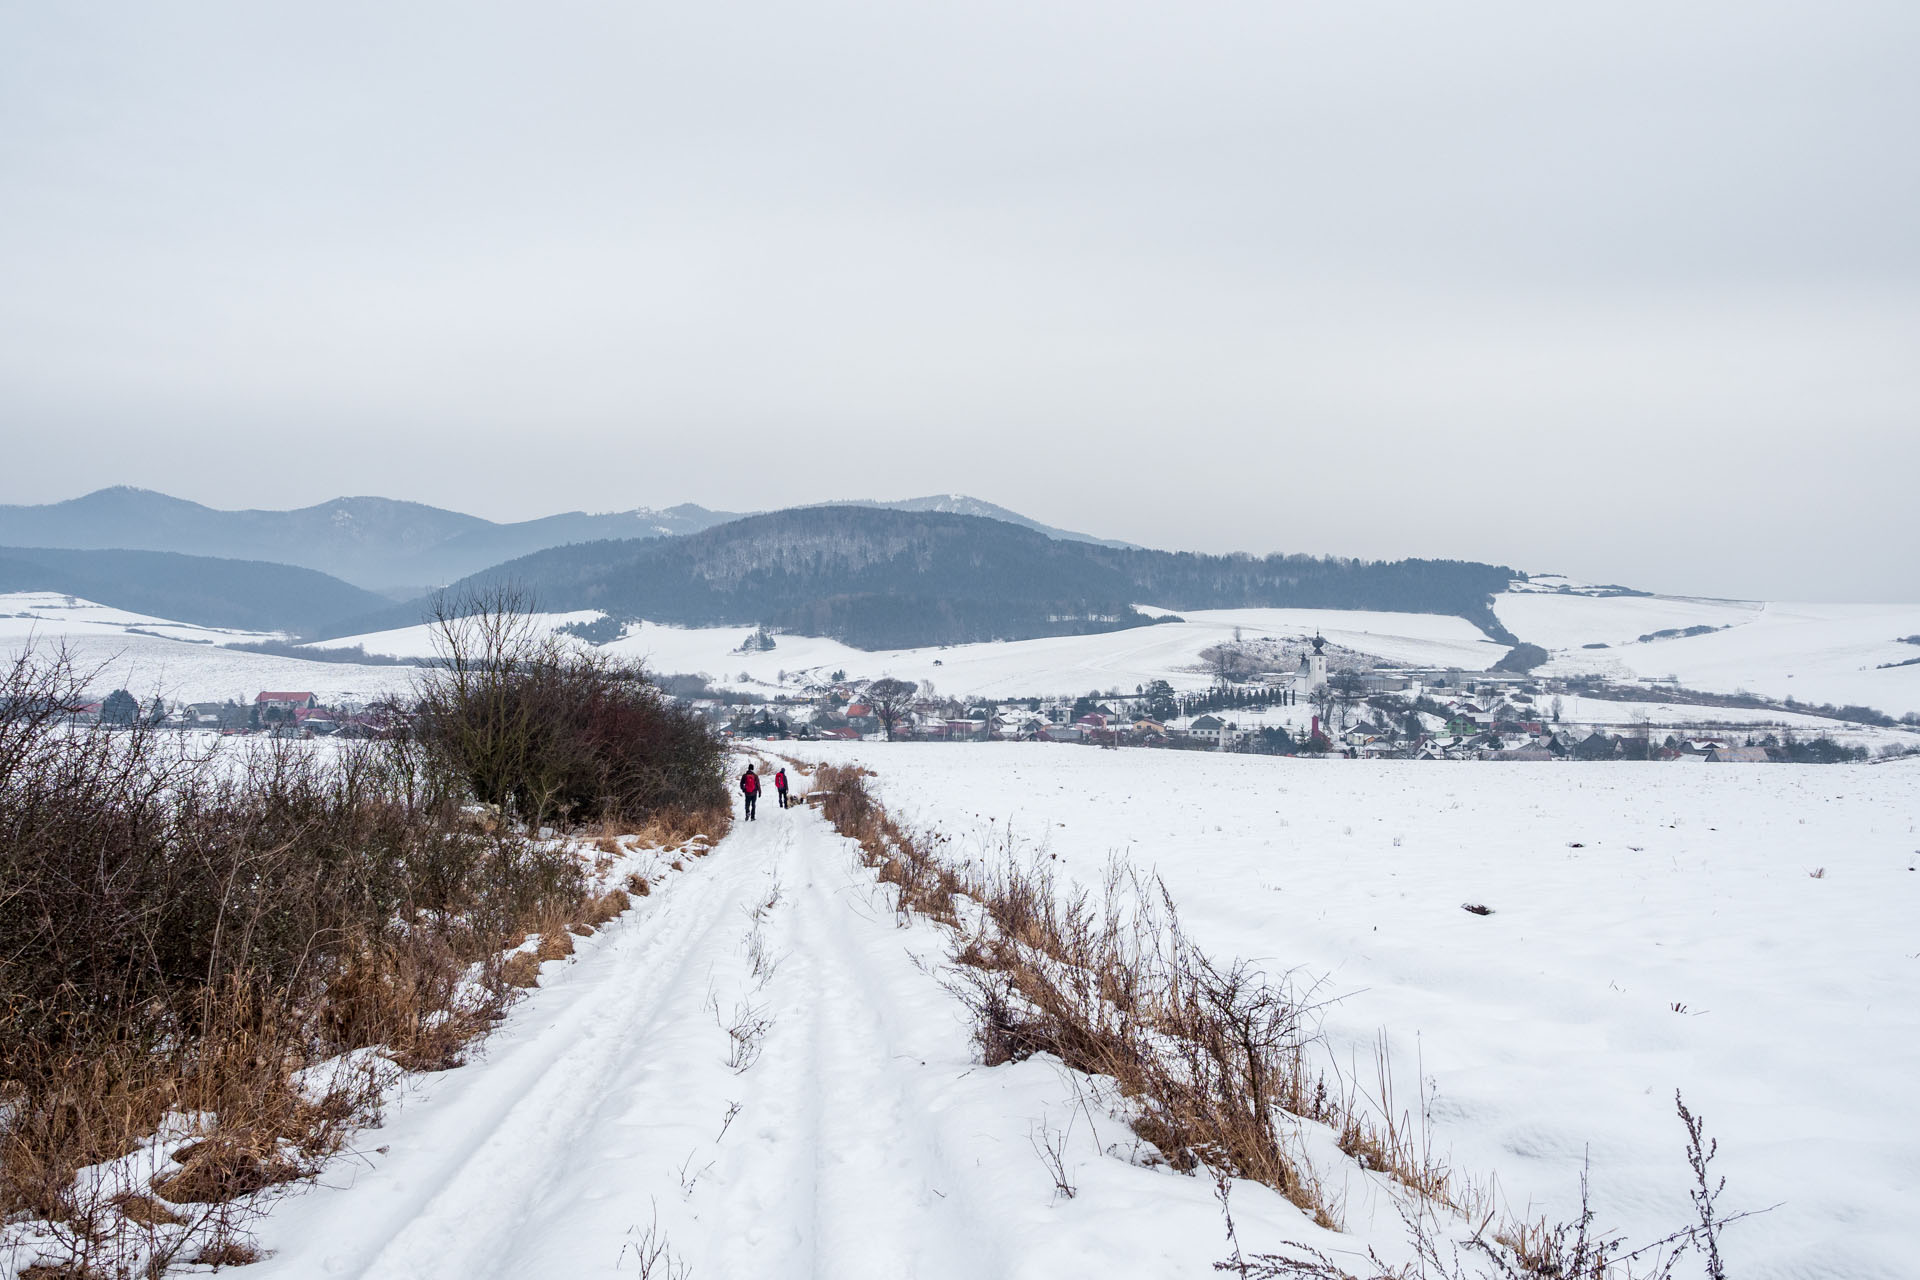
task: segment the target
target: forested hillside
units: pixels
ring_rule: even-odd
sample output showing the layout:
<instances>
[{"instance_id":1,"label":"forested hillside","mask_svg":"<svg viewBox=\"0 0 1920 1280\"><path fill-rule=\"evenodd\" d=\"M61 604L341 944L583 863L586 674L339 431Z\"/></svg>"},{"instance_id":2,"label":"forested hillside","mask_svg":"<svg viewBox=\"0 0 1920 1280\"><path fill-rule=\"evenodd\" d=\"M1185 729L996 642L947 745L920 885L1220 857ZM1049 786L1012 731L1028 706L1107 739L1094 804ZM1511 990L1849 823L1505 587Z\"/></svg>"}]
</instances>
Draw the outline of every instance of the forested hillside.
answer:
<instances>
[{"instance_id":1,"label":"forested hillside","mask_svg":"<svg viewBox=\"0 0 1920 1280\"><path fill-rule=\"evenodd\" d=\"M687 625L766 624L872 649L1080 633L1146 624L1132 604L1147 603L1176 610L1236 606L1312 606L1456 614L1503 638L1486 602L1515 575L1503 567L1452 561L1374 562L1292 556L1213 556L1119 548L1058 540L1012 524L970 516L846 506L800 509L749 517L679 539L613 541L554 548L498 566L455 585L453 594L507 582L532 592L547 609L598 608L616 616ZM361 631L418 621L418 603L351 624Z\"/></svg>"}]
</instances>

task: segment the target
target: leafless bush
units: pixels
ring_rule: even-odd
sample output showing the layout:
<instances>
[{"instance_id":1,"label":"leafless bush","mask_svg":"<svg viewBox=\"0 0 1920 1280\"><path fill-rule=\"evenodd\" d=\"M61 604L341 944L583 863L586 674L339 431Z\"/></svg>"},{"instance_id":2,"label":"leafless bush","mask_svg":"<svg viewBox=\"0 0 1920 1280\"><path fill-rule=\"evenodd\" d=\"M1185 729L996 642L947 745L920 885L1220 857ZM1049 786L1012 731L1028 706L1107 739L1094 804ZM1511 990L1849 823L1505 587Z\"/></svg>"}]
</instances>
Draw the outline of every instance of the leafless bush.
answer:
<instances>
[{"instance_id":1,"label":"leafless bush","mask_svg":"<svg viewBox=\"0 0 1920 1280\"><path fill-rule=\"evenodd\" d=\"M607 655L563 643L541 629L526 597L504 586L463 601L440 601L432 624L439 661L421 673L410 724L436 777L446 786L536 824L553 821L581 824L612 816L636 822L673 809L703 814L728 809L723 746L696 716L663 698L636 667L620 665Z\"/></svg>"},{"instance_id":2,"label":"leafless bush","mask_svg":"<svg viewBox=\"0 0 1920 1280\"><path fill-rule=\"evenodd\" d=\"M301 1069L376 1044L407 1070L456 1066L462 1046L496 1018L503 996L495 954L538 920L603 915L614 902L586 900L580 860L560 846L488 829L421 782L401 744L361 743L321 758L300 742L275 742L236 754L196 755L144 725L108 730L69 723L87 678L59 653L40 661L27 654L0 672L0 1217L45 1226L39 1246L76 1267L122 1267L135 1255L163 1269L178 1216L207 1240L238 1241L246 1200L313 1169L378 1102L379 1074L342 1071L323 1098L295 1081ZM150 1187L103 1176L77 1187L76 1173L131 1154L171 1116L197 1116L195 1138Z\"/></svg>"},{"instance_id":3,"label":"leafless bush","mask_svg":"<svg viewBox=\"0 0 1920 1280\"><path fill-rule=\"evenodd\" d=\"M649 1223L643 1231L637 1226L628 1230L629 1240L624 1244L616 1262L616 1270L622 1269L629 1252L634 1255L640 1280L688 1280L692 1268L682 1260L676 1259L659 1225L656 1205Z\"/></svg>"}]
</instances>

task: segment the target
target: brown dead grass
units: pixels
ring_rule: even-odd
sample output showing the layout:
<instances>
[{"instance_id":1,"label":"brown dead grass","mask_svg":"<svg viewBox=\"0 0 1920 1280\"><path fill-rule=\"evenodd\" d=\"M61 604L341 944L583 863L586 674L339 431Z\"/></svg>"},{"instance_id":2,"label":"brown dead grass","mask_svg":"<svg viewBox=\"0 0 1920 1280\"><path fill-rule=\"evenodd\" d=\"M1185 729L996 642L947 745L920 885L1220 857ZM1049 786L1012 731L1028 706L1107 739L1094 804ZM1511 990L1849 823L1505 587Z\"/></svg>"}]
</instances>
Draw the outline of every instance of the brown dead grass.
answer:
<instances>
[{"instance_id":1,"label":"brown dead grass","mask_svg":"<svg viewBox=\"0 0 1920 1280\"><path fill-rule=\"evenodd\" d=\"M543 934L534 954L536 960L542 963L562 959L573 955L575 947L572 935L565 928L550 929Z\"/></svg>"},{"instance_id":2,"label":"brown dead grass","mask_svg":"<svg viewBox=\"0 0 1920 1280\"><path fill-rule=\"evenodd\" d=\"M221 1133L177 1150L172 1154L178 1170L153 1179L152 1189L160 1198L175 1204L220 1204L302 1177L309 1171L300 1163L287 1157L276 1143L267 1143L256 1133Z\"/></svg>"},{"instance_id":3,"label":"brown dead grass","mask_svg":"<svg viewBox=\"0 0 1920 1280\"><path fill-rule=\"evenodd\" d=\"M540 962L534 954L527 952L517 952L506 959L500 967L500 980L507 986L519 989L527 989L537 987L539 979Z\"/></svg>"},{"instance_id":4,"label":"brown dead grass","mask_svg":"<svg viewBox=\"0 0 1920 1280\"><path fill-rule=\"evenodd\" d=\"M616 888L593 899L588 906L585 923L595 927L603 926L631 908L631 898L626 891Z\"/></svg>"},{"instance_id":5,"label":"brown dead grass","mask_svg":"<svg viewBox=\"0 0 1920 1280\"><path fill-rule=\"evenodd\" d=\"M140 1226L178 1225L185 1222L185 1218L161 1201L148 1196L132 1193L124 1193L113 1198L110 1203L126 1220Z\"/></svg>"},{"instance_id":6,"label":"brown dead grass","mask_svg":"<svg viewBox=\"0 0 1920 1280\"><path fill-rule=\"evenodd\" d=\"M631 842L634 846L644 848L676 848L696 839L704 838L707 843L715 843L729 832L733 820L730 806L722 809L706 810L667 809L657 812L634 830Z\"/></svg>"},{"instance_id":7,"label":"brown dead grass","mask_svg":"<svg viewBox=\"0 0 1920 1280\"><path fill-rule=\"evenodd\" d=\"M249 1243L230 1237L221 1237L202 1247L192 1260L195 1264L211 1266L215 1268L250 1265L259 1261L262 1255L258 1249Z\"/></svg>"}]
</instances>

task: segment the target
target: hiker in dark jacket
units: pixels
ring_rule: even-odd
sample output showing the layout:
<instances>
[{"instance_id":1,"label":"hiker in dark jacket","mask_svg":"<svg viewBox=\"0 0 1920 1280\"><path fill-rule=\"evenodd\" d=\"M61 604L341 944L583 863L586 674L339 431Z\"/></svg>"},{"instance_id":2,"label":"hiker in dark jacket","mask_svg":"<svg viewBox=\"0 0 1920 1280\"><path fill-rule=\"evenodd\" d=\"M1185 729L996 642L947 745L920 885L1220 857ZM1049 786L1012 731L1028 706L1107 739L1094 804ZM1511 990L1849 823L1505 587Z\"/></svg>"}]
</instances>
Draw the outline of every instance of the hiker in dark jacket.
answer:
<instances>
[{"instance_id":1,"label":"hiker in dark jacket","mask_svg":"<svg viewBox=\"0 0 1920 1280\"><path fill-rule=\"evenodd\" d=\"M751 764L741 777L739 785L744 795L745 819L749 821L755 820L756 803L760 788L759 778Z\"/></svg>"},{"instance_id":2,"label":"hiker in dark jacket","mask_svg":"<svg viewBox=\"0 0 1920 1280\"><path fill-rule=\"evenodd\" d=\"M774 780L779 806L783 810L788 808L789 802L788 795L789 783L783 767L776 772Z\"/></svg>"}]
</instances>

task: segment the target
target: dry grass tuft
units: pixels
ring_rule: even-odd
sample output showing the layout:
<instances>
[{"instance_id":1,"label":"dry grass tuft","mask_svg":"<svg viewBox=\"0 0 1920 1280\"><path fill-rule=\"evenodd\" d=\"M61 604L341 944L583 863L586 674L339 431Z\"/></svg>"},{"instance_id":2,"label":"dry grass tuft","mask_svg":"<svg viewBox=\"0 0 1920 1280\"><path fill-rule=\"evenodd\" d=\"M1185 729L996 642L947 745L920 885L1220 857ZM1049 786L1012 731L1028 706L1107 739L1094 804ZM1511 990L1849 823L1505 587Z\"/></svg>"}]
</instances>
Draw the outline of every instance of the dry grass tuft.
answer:
<instances>
[{"instance_id":1,"label":"dry grass tuft","mask_svg":"<svg viewBox=\"0 0 1920 1280\"><path fill-rule=\"evenodd\" d=\"M727 835L732 823L731 803L711 809L668 808L652 814L634 833L631 843L642 848L677 848L695 840L711 843Z\"/></svg>"},{"instance_id":2,"label":"dry grass tuft","mask_svg":"<svg viewBox=\"0 0 1920 1280\"><path fill-rule=\"evenodd\" d=\"M504 960L500 970L500 980L507 986L519 989L537 988L541 961L531 952L517 952Z\"/></svg>"},{"instance_id":3,"label":"dry grass tuft","mask_svg":"<svg viewBox=\"0 0 1920 1280\"><path fill-rule=\"evenodd\" d=\"M631 899L626 891L616 888L592 900L588 908L586 919L588 925L597 927L605 925L632 907Z\"/></svg>"},{"instance_id":4,"label":"dry grass tuft","mask_svg":"<svg viewBox=\"0 0 1920 1280\"><path fill-rule=\"evenodd\" d=\"M572 935L565 928L550 929L541 935L541 939L534 954L536 959L542 963L565 958L574 954L574 943Z\"/></svg>"},{"instance_id":5,"label":"dry grass tuft","mask_svg":"<svg viewBox=\"0 0 1920 1280\"><path fill-rule=\"evenodd\" d=\"M231 1237L221 1237L204 1246L193 1258L194 1263L218 1268L226 1266L243 1266L258 1262L262 1256L258 1249L249 1244Z\"/></svg>"},{"instance_id":6,"label":"dry grass tuft","mask_svg":"<svg viewBox=\"0 0 1920 1280\"><path fill-rule=\"evenodd\" d=\"M629 873L626 882L626 888L632 895L642 897L649 896L652 892L651 883L644 874L637 872Z\"/></svg>"},{"instance_id":7,"label":"dry grass tuft","mask_svg":"<svg viewBox=\"0 0 1920 1280\"><path fill-rule=\"evenodd\" d=\"M113 1198L110 1202L127 1221L146 1227L183 1224L186 1219L162 1202L151 1197L134 1193L124 1193Z\"/></svg>"},{"instance_id":8,"label":"dry grass tuft","mask_svg":"<svg viewBox=\"0 0 1920 1280\"><path fill-rule=\"evenodd\" d=\"M213 1204L224 1203L303 1176L307 1171L302 1165L283 1156L278 1143L268 1143L255 1133L218 1134L175 1151L172 1159L181 1166L178 1171L153 1179L152 1190L161 1198L175 1204Z\"/></svg>"}]
</instances>

